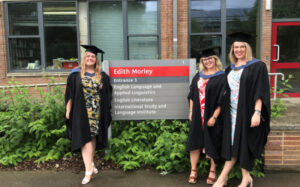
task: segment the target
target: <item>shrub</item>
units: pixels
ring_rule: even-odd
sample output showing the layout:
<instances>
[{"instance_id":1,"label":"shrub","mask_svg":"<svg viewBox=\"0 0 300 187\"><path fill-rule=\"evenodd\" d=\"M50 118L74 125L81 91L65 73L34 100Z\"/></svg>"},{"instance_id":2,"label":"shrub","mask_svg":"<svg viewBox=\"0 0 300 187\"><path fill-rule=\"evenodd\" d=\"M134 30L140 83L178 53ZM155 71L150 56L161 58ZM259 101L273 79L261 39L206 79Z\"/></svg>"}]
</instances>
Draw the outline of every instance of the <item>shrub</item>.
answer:
<instances>
[{"instance_id":1,"label":"shrub","mask_svg":"<svg viewBox=\"0 0 300 187\"><path fill-rule=\"evenodd\" d=\"M156 120L151 121L147 120L148 121L115 121L112 126L113 132L113 137L109 142L110 151L106 155L106 159L109 159L122 166L125 171L134 169L140 167L141 164L155 166L157 170L170 171L185 171L189 166L189 161L187 152L185 150L185 144L187 137L188 129L186 121L178 121Z\"/></svg>"},{"instance_id":2,"label":"shrub","mask_svg":"<svg viewBox=\"0 0 300 187\"><path fill-rule=\"evenodd\" d=\"M284 100L283 102L282 98L287 98L289 97L286 93L290 90L292 89L292 85L289 83L291 79L295 78L292 76L294 75L289 74L287 79L284 80L280 82L279 89L277 92L278 96L274 102L272 103L271 108L271 118L275 118L282 117L282 113L285 111L287 111L287 106L284 105ZM275 87L274 89L274 86L271 90L272 95L273 95Z\"/></svg>"},{"instance_id":3,"label":"shrub","mask_svg":"<svg viewBox=\"0 0 300 187\"><path fill-rule=\"evenodd\" d=\"M55 86L48 92L43 92L41 88L36 88L39 92L38 98L34 98L29 95L28 88L18 87L4 89L0 91L0 164L5 165L16 165L24 160L34 158L36 163L59 159L64 156L72 156L70 149L70 142L65 135L66 128L64 118L65 111L63 89L59 86ZM189 154L185 149L186 142L189 129L187 120L147 120L143 121L114 121L112 125L113 136L109 141L109 148L105 158L121 165L124 171L136 169L144 165L152 166L159 170L167 172L181 172L190 170ZM201 173L208 173L209 165L209 159L201 158L198 165L198 171ZM256 160L254 169L251 173L255 176L263 176L262 169L263 164L261 160ZM231 172L229 177L241 177L240 169L237 165Z\"/></svg>"},{"instance_id":4,"label":"shrub","mask_svg":"<svg viewBox=\"0 0 300 187\"><path fill-rule=\"evenodd\" d=\"M175 120L171 121L167 120L155 120L151 121L115 121L112 126L113 132L112 131L113 136L109 143L109 149L105 158L110 160L120 165L124 171L136 169L143 165L149 165L154 167L158 170L169 172L181 172L190 170L189 153L185 150L187 137L189 129L188 126L188 121L181 121ZM209 164L209 159L201 158L198 165L198 171L201 173L208 173L210 165ZM263 176L262 168L263 164L262 160L255 160L255 165L251 174L257 177ZM236 165L229 175L230 179L235 177L241 178L240 166ZM223 168L217 167L221 170Z\"/></svg>"},{"instance_id":5,"label":"shrub","mask_svg":"<svg viewBox=\"0 0 300 187\"><path fill-rule=\"evenodd\" d=\"M39 91L39 98L34 98L29 95L28 88L21 87L7 88L2 90L0 94L0 164L5 165L14 165L26 159L36 158L36 163L52 160L56 160L68 152L70 146L70 142L65 135L66 128L64 118L64 100L63 91L60 86L55 86L48 92L43 92L41 88L34 88ZM23 86L16 82L10 82L21 86Z\"/></svg>"}]
</instances>

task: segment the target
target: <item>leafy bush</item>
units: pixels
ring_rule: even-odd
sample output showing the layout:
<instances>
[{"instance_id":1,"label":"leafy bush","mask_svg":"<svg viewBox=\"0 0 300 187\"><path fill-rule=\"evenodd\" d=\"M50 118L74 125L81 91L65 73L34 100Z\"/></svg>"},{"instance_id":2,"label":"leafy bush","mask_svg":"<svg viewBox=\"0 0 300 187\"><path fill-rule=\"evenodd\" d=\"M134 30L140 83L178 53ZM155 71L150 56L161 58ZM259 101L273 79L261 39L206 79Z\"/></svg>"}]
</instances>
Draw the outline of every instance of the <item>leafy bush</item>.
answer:
<instances>
[{"instance_id":1,"label":"leafy bush","mask_svg":"<svg viewBox=\"0 0 300 187\"><path fill-rule=\"evenodd\" d=\"M0 164L5 165L16 165L24 160L35 158L37 163L60 159L63 156L72 156L70 150L70 141L64 137L66 129L64 118L64 111L65 113L63 90L60 86L54 86L48 93L39 88L34 88L39 91L38 99L30 96L28 88L17 87L0 90ZM153 166L158 170L170 172L176 171L181 172L190 170L189 154L185 149L186 142L189 129L187 120L180 121L178 120L146 120L144 121L114 121L112 125L113 136L109 141L109 150L105 157L106 158L122 166L124 171L138 168L144 165ZM209 159L201 158L198 165L198 171L201 173L207 173L209 168ZM251 172L255 176L263 176L262 169L263 161L255 160L255 169ZM241 177L240 169L237 165L231 172L229 177Z\"/></svg>"},{"instance_id":2,"label":"leafy bush","mask_svg":"<svg viewBox=\"0 0 300 187\"><path fill-rule=\"evenodd\" d=\"M139 167L143 164L145 165L156 166L156 169L166 171L185 171L189 166L189 161L188 154L185 150L185 144L187 137L188 129L186 121L177 121L155 120L153 121L115 121L112 126L113 132L113 137L109 142L110 151L106 155L106 159L109 159L122 166L125 171L134 169Z\"/></svg>"},{"instance_id":3,"label":"leafy bush","mask_svg":"<svg viewBox=\"0 0 300 187\"><path fill-rule=\"evenodd\" d=\"M39 93L39 98L34 98L29 95L29 88L20 87L8 88L1 90L0 95L0 164L5 165L15 165L25 159L36 158L36 163L59 159L63 155L68 152L70 146L70 142L65 135L66 128L64 118L64 100L63 91L60 86L54 86L49 92L45 92L40 88L35 88ZM9 82L12 84L22 86L17 82Z\"/></svg>"},{"instance_id":4,"label":"leafy bush","mask_svg":"<svg viewBox=\"0 0 300 187\"><path fill-rule=\"evenodd\" d=\"M138 168L142 165L148 165L153 166L158 170L170 172L176 171L181 172L190 170L189 153L185 150L187 137L189 129L188 128L188 121L179 121L156 120L152 121L132 121L128 122L124 121L115 121L112 127L113 133L113 137L109 142L109 150L106 156L106 158L122 166L124 171ZM208 173L210 165L209 164L209 159L201 158L198 165L198 171L201 173ZM255 160L255 165L251 174L257 177L263 176L262 167L263 165L262 160ZM231 172L229 176L231 178L236 177L241 178L240 166L236 165ZM219 167L217 168L220 170L223 168Z\"/></svg>"},{"instance_id":5,"label":"leafy bush","mask_svg":"<svg viewBox=\"0 0 300 187\"><path fill-rule=\"evenodd\" d=\"M287 110L287 108L284 104L284 100L283 102L282 98L286 98L290 97L286 94L285 93L291 89L292 89L292 85L288 82L294 77L290 74L289 74L287 79L284 80L280 82L279 88L280 88L277 92L278 96L274 102L272 103L271 108L271 118L273 118L282 117L282 113ZM271 91L272 95L273 95L274 91L275 88L273 87Z\"/></svg>"}]
</instances>

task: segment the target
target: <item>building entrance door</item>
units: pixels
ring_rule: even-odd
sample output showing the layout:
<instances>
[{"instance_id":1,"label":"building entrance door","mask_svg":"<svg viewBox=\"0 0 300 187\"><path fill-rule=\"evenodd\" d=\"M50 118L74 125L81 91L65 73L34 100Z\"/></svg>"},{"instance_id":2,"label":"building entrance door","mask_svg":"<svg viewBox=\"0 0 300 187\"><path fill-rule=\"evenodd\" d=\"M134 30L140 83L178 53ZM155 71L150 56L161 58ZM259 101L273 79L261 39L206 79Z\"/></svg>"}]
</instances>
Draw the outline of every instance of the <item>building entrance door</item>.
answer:
<instances>
[{"instance_id":1,"label":"building entrance door","mask_svg":"<svg viewBox=\"0 0 300 187\"><path fill-rule=\"evenodd\" d=\"M271 71L272 73L279 72L284 74L286 79L290 73L294 77L289 82L293 87L285 93L291 97L300 97L300 22L277 22L272 24L272 40ZM277 80L281 80L280 78Z\"/></svg>"}]
</instances>

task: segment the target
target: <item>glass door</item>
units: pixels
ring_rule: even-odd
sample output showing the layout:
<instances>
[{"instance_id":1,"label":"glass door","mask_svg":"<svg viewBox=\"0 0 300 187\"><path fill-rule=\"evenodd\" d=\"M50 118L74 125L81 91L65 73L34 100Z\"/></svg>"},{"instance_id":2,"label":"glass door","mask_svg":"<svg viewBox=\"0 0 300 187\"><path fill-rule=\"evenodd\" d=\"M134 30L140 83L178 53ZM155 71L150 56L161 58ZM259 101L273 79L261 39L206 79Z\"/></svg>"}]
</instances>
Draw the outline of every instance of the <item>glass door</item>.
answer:
<instances>
[{"instance_id":1,"label":"glass door","mask_svg":"<svg viewBox=\"0 0 300 187\"><path fill-rule=\"evenodd\" d=\"M272 24L272 51L271 72L273 73L277 72L278 73L283 73L287 79L289 74L293 75L293 78L289 82L293 87L285 93L291 97L300 97L300 22L279 22ZM274 86L274 82L272 80L272 86ZM278 80L281 80L280 76Z\"/></svg>"}]
</instances>

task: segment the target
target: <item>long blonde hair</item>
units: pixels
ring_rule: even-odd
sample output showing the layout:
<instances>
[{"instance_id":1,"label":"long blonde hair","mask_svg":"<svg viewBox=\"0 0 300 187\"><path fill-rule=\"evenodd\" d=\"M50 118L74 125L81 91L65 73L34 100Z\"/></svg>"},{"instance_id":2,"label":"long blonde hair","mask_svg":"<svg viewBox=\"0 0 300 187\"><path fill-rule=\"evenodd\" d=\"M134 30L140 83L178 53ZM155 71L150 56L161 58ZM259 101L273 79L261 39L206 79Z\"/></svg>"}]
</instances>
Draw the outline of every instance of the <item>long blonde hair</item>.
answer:
<instances>
[{"instance_id":1,"label":"long blonde hair","mask_svg":"<svg viewBox=\"0 0 300 187\"><path fill-rule=\"evenodd\" d=\"M101 76L101 69L100 62L96 54L95 72L95 76L96 80L98 80L100 82L102 77ZM82 57L82 62L80 68L81 66L81 78L84 78L86 70L85 62L86 56L86 52L83 58Z\"/></svg>"},{"instance_id":2,"label":"long blonde hair","mask_svg":"<svg viewBox=\"0 0 300 187\"><path fill-rule=\"evenodd\" d=\"M252 49L250 45L246 42L243 42L246 47L246 55L245 57L247 62L253 59ZM234 54L234 41L233 44L232 43L231 48L228 56L230 61L230 62L235 64L237 61L237 59Z\"/></svg>"},{"instance_id":3,"label":"long blonde hair","mask_svg":"<svg viewBox=\"0 0 300 187\"><path fill-rule=\"evenodd\" d=\"M222 69L222 65L221 61L218 56L214 55L210 56L213 57L215 59L215 63L217 71L223 70ZM200 59L199 67L200 71L207 70L203 64L203 58Z\"/></svg>"}]
</instances>

